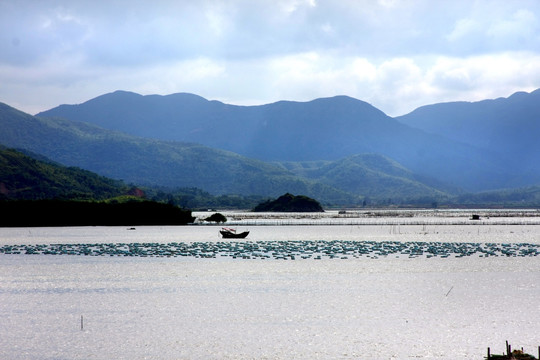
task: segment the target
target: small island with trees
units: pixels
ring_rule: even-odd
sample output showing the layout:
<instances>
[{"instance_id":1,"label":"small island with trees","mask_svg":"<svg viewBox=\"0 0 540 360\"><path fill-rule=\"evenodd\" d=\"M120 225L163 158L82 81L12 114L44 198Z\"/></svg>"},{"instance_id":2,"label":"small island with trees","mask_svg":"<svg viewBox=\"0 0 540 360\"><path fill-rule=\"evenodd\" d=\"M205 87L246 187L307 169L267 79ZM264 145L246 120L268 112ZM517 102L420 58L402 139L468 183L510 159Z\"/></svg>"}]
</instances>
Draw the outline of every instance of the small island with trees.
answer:
<instances>
[{"instance_id":1,"label":"small island with trees","mask_svg":"<svg viewBox=\"0 0 540 360\"><path fill-rule=\"evenodd\" d=\"M251 211L256 212L324 212L324 210L319 202L313 199L303 195L296 196L289 193L287 193L274 200L269 200L259 204Z\"/></svg>"}]
</instances>

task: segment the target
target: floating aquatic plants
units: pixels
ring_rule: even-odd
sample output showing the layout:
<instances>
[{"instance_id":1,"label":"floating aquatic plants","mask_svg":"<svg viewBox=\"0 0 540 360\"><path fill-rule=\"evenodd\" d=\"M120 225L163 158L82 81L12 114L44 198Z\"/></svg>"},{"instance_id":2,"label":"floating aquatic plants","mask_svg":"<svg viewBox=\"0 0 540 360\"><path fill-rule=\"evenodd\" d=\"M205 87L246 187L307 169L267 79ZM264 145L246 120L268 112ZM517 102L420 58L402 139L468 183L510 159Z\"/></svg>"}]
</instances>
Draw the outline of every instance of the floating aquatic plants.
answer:
<instances>
[{"instance_id":1,"label":"floating aquatic plants","mask_svg":"<svg viewBox=\"0 0 540 360\"><path fill-rule=\"evenodd\" d=\"M0 247L0 254L57 255L112 256L149 257L189 257L206 258L229 257L237 259L280 259L285 260L308 259L320 259L377 258L391 256L413 258L421 257L430 258L436 257L445 258L451 257L458 258L474 256L483 257L528 257L540 255L540 245L524 243L510 244L484 243L405 242L375 241L337 241L264 241L252 242L248 241L236 242L198 242L186 243L182 242L162 243L111 243L77 244L4 245Z\"/></svg>"}]
</instances>

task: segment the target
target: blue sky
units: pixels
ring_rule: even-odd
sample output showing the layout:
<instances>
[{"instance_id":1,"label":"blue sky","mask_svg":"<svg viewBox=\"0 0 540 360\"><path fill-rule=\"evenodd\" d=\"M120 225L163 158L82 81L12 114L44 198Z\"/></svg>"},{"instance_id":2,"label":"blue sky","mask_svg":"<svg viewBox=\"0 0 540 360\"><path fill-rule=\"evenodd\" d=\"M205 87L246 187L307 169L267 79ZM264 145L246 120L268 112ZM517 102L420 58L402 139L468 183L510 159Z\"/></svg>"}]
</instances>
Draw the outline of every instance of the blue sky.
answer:
<instances>
[{"instance_id":1,"label":"blue sky","mask_svg":"<svg viewBox=\"0 0 540 360\"><path fill-rule=\"evenodd\" d=\"M510 95L517 91L531 91L540 87L540 0L333 0L233 0L159 1L114 0L102 1L58 0L0 0L0 101L32 114L65 103L80 103L108 92L124 90L145 94L195 93L208 99L241 105L265 104L281 100L306 101L321 97L347 95L369 102L391 116L402 115L419 106L439 102L460 100L473 101Z\"/></svg>"}]
</instances>

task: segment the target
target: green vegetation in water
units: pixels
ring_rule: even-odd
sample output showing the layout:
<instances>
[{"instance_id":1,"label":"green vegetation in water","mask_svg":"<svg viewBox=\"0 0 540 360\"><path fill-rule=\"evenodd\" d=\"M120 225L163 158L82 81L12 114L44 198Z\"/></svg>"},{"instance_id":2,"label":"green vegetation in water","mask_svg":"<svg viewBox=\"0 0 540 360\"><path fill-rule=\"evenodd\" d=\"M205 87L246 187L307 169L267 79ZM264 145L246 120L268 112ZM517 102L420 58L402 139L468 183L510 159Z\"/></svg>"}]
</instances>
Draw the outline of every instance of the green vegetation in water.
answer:
<instances>
[{"instance_id":1,"label":"green vegetation in water","mask_svg":"<svg viewBox=\"0 0 540 360\"><path fill-rule=\"evenodd\" d=\"M108 243L86 244L62 244L8 245L0 246L0 254L13 255L23 254L108 256L165 257L185 257L206 258L229 257L235 259L315 260L330 259L350 259L365 258L374 259L393 257L417 258L421 257L430 258L462 258L474 256L481 257L533 257L540 256L540 245L536 244L456 243L426 242L354 241L247 241L199 242L185 243L181 242L163 243Z\"/></svg>"}]
</instances>

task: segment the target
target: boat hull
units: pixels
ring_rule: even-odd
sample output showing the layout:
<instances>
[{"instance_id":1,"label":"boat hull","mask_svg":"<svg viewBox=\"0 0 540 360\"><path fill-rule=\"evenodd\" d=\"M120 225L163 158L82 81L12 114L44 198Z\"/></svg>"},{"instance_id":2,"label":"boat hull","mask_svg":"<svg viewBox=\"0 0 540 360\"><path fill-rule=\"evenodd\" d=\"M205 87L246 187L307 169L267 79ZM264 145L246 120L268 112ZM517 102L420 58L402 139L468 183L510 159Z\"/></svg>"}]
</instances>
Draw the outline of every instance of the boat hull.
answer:
<instances>
[{"instance_id":1,"label":"boat hull","mask_svg":"<svg viewBox=\"0 0 540 360\"><path fill-rule=\"evenodd\" d=\"M245 238L248 236L249 232L250 231L241 232L243 233L235 233L221 230L220 232L223 238Z\"/></svg>"}]
</instances>

